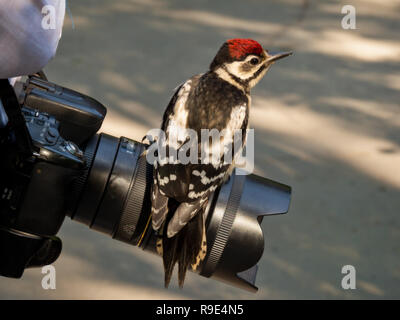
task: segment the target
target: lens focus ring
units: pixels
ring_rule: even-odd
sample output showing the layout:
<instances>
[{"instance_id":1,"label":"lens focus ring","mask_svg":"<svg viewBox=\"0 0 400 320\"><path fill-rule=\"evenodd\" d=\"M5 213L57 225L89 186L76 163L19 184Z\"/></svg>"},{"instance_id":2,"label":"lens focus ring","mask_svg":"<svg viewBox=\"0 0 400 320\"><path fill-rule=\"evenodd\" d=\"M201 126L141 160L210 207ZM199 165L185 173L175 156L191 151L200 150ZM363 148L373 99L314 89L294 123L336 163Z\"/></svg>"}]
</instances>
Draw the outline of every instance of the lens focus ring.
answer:
<instances>
[{"instance_id":1,"label":"lens focus ring","mask_svg":"<svg viewBox=\"0 0 400 320\"><path fill-rule=\"evenodd\" d=\"M149 175L151 171L144 155L140 156L143 152L145 150L144 145L138 145L139 150L136 171L130 187L121 218L115 237L116 239L136 245L138 242L142 229L137 227L140 223L141 217L147 216L144 211L147 190L149 185L148 183Z\"/></svg>"},{"instance_id":2,"label":"lens focus ring","mask_svg":"<svg viewBox=\"0 0 400 320\"><path fill-rule=\"evenodd\" d=\"M233 180L232 187L226 207L222 220L217 230L214 242L212 243L208 258L205 262L201 272L202 276L210 277L213 273L217 266L223 253L229 237L232 226L236 216L237 211L239 207L245 176L241 175L237 175L233 174L231 178L235 180Z\"/></svg>"}]
</instances>

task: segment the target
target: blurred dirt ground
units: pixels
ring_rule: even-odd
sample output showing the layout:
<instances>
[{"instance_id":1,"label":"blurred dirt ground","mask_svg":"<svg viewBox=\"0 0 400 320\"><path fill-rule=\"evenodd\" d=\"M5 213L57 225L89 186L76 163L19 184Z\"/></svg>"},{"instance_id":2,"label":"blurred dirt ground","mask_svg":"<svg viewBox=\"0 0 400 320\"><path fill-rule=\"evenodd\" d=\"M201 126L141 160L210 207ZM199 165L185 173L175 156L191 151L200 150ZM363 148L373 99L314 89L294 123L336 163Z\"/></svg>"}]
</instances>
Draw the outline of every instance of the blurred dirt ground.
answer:
<instances>
[{"instance_id":1,"label":"blurred dirt ground","mask_svg":"<svg viewBox=\"0 0 400 320\"><path fill-rule=\"evenodd\" d=\"M110 239L67 219L60 233L64 246L62 256L55 264L57 272L57 289L46 291L41 288L41 269L27 270L22 280L0 279L0 297L38 299L56 298L67 299L164 299L168 298L239 299L317 298L321 299L400 298L400 68L400 3L388 0L317 1L297 0L261 1L222 1L102 0L80 1L72 0L68 2L74 21L74 30L70 17L66 16L63 34L56 57L45 69L50 80L90 95L106 105L109 110L102 131L116 135L123 135L139 140L149 128L159 127L162 113L175 87L191 75L205 71L219 47L228 37L252 37L271 50L294 50L294 55L276 64L254 90L250 124L256 131L256 173L292 186L293 198L289 214L264 219L263 226L266 237L266 249L260 262L257 283L260 292L253 294L190 273L183 291L175 284L168 290L164 290L161 260L138 249ZM341 7L346 4L353 4L357 11L357 30L341 29ZM341 267L348 264L354 265L357 271L357 290L341 289Z\"/></svg>"}]
</instances>

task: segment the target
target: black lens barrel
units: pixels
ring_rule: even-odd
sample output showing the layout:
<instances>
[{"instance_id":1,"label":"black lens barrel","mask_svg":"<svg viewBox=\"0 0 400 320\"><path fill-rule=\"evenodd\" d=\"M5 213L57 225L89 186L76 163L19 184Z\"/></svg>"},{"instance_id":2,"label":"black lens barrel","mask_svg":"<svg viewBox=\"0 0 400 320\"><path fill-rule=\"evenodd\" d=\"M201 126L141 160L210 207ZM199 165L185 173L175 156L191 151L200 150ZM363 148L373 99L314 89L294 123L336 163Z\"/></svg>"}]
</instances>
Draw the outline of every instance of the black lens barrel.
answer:
<instances>
[{"instance_id":1,"label":"black lens barrel","mask_svg":"<svg viewBox=\"0 0 400 320\"><path fill-rule=\"evenodd\" d=\"M89 148L95 148L94 154L95 156L89 169L87 180L81 195L77 210L71 218L92 227L96 217L98 209L107 187L117 152L118 149L119 139L105 134L95 137L89 143Z\"/></svg>"},{"instance_id":2,"label":"black lens barrel","mask_svg":"<svg viewBox=\"0 0 400 320\"><path fill-rule=\"evenodd\" d=\"M152 168L146 161L144 156L140 157L145 149L144 145L124 137L118 138L105 134L95 135L88 143L85 150L89 164L87 170L82 175L87 177L84 184L79 183L79 198L75 212L71 214L71 218L84 224L95 230L106 234L118 240L137 245L143 233L142 227L138 228L147 222L149 214L148 197L151 181Z\"/></svg>"}]
</instances>

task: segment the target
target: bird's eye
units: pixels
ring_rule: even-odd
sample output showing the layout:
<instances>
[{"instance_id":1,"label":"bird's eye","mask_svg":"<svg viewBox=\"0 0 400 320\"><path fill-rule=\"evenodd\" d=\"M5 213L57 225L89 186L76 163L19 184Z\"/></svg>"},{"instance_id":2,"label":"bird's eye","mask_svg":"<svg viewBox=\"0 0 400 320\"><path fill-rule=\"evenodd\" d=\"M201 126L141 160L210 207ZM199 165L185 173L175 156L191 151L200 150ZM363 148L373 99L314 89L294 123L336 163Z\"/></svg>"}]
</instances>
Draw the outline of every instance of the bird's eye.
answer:
<instances>
[{"instance_id":1,"label":"bird's eye","mask_svg":"<svg viewBox=\"0 0 400 320\"><path fill-rule=\"evenodd\" d=\"M257 58L253 58L250 60L250 64L255 65L257 65L259 63L259 59Z\"/></svg>"}]
</instances>

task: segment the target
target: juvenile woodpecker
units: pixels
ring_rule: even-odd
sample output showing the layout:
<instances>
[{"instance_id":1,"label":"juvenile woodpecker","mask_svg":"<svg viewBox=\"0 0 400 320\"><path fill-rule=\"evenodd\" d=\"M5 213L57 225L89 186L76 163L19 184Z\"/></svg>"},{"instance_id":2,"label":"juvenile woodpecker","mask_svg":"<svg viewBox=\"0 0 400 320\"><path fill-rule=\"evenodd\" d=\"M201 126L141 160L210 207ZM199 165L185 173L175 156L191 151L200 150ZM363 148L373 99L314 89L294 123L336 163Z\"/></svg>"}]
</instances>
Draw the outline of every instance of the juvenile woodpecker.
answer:
<instances>
[{"instance_id":1,"label":"juvenile woodpecker","mask_svg":"<svg viewBox=\"0 0 400 320\"><path fill-rule=\"evenodd\" d=\"M219 161L205 162L204 153L215 157L215 144L219 144L219 150L233 150L234 136L235 129L243 132L240 144L244 146L251 102L250 91L266 73L270 66L276 61L291 54L290 52L271 54L256 41L249 39L229 39L222 45L212 62L208 71L203 74L195 75L177 88L164 113L161 128L165 135L165 145L167 150L181 151L187 140L178 133L183 129L192 129L197 133L199 150L196 154L197 163L182 163L178 158L171 161L160 161L154 165L154 182L151 193L152 207L152 228L158 232L157 250L163 257L165 276L165 286L168 287L174 266L178 262L178 277L180 288L183 284L189 264L195 270L206 255L207 247L204 213L210 194L218 188L229 176L234 164L225 163L223 151L216 154ZM225 131L223 137L205 147L200 138L202 129ZM175 138L173 143L169 141L173 134ZM169 152L165 157L169 158Z\"/></svg>"}]
</instances>

